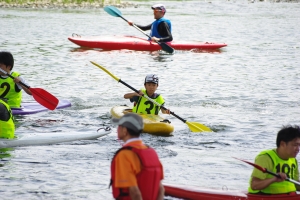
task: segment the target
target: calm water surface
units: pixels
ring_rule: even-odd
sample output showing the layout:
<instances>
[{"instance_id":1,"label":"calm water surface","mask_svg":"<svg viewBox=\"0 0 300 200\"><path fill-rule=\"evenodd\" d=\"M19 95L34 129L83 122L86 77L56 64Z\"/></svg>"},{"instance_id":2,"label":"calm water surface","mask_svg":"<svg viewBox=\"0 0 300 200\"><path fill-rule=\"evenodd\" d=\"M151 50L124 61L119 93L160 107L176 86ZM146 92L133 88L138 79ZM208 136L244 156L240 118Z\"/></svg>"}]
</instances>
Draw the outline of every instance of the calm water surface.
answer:
<instances>
[{"instance_id":1,"label":"calm water surface","mask_svg":"<svg viewBox=\"0 0 300 200\"><path fill-rule=\"evenodd\" d=\"M209 188L235 190L247 190L251 167L232 158L237 157L252 161L257 153L264 149L275 147L276 132L285 124L299 124L299 87L300 42L299 38L300 4L290 3L257 3L222 1L214 1L210 3L202 1L166 1L167 17L172 20L175 40L228 43L228 47L216 52L177 52L173 55L165 55L157 52L115 51L103 51L99 49L83 49L68 41L67 37L75 33L82 35L126 35L145 36L119 18L108 15L103 9L87 10L48 10L0 9L0 50L10 50L15 55L15 70L21 72L31 86L43 88L61 99L68 99L74 104L71 108L18 117L16 135L49 132L93 132L104 125L110 125L109 111L111 107L130 103L123 99L123 94L131 91L91 64L90 60L97 62L127 83L138 89L143 86L143 79L147 73L157 73L160 78L159 92L163 94L169 108L184 119L205 124L213 129L214 133L191 133L186 125L174 117L166 116L175 126L174 136L166 138L146 134L142 136L145 142L156 149L164 166L165 182L199 186ZM15 148L2 150L0 175L1 199L112 199L110 191L107 187L110 176L110 164L113 153L121 146L116 137L116 128L109 136L92 141L81 141L57 145ZM124 17L140 24L150 24L153 18L150 6L158 2L148 1L140 3L138 8L124 8L120 9ZM24 94L24 101L35 101L29 96Z\"/></svg>"}]
</instances>

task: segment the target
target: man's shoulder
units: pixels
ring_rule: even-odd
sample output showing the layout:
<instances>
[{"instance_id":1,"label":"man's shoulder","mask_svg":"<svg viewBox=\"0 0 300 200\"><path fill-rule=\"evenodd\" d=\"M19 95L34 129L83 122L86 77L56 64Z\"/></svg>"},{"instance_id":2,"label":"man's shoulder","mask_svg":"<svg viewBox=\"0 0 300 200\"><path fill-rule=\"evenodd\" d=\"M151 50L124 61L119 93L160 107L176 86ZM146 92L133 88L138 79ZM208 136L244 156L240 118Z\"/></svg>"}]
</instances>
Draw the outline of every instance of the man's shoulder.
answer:
<instances>
[{"instance_id":1,"label":"man's shoulder","mask_svg":"<svg viewBox=\"0 0 300 200\"><path fill-rule=\"evenodd\" d=\"M265 160L270 161L272 160L269 154L261 154L257 155L257 157L255 159L255 161L267 161Z\"/></svg>"},{"instance_id":2,"label":"man's shoulder","mask_svg":"<svg viewBox=\"0 0 300 200\"><path fill-rule=\"evenodd\" d=\"M115 156L117 158L131 157L134 153L131 149L127 147L128 148L122 148L118 150Z\"/></svg>"},{"instance_id":3,"label":"man's shoulder","mask_svg":"<svg viewBox=\"0 0 300 200\"><path fill-rule=\"evenodd\" d=\"M116 152L118 152L116 156L116 157L125 159L130 160L137 158L138 158L137 153L132 149L137 149L137 150L149 148L145 145L129 145L124 147L123 147Z\"/></svg>"},{"instance_id":4,"label":"man's shoulder","mask_svg":"<svg viewBox=\"0 0 300 200\"><path fill-rule=\"evenodd\" d=\"M255 163L259 165L268 169L272 169L274 164L272 159L270 155L265 152L265 153L260 152L262 153L258 155L257 155L255 159Z\"/></svg>"},{"instance_id":5,"label":"man's shoulder","mask_svg":"<svg viewBox=\"0 0 300 200\"><path fill-rule=\"evenodd\" d=\"M19 76L21 74L19 72L15 71L11 71L11 73L10 74L14 76Z\"/></svg>"},{"instance_id":6,"label":"man's shoulder","mask_svg":"<svg viewBox=\"0 0 300 200\"><path fill-rule=\"evenodd\" d=\"M171 25L171 21L167 20L169 21L163 20L159 22L158 25L160 27L169 27L169 23L168 25L169 22Z\"/></svg>"}]
</instances>

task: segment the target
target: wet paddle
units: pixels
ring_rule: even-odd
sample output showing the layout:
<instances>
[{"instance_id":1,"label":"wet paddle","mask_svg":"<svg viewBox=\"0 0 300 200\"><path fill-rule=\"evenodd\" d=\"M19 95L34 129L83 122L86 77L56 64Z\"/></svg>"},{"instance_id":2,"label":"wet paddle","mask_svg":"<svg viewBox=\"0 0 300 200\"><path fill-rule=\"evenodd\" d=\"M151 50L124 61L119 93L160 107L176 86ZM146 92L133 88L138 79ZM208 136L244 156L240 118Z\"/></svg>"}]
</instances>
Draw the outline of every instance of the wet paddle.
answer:
<instances>
[{"instance_id":1,"label":"wet paddle","mask_svg":"<svg viewBox=\"0 0 300 200\"><path fill-rule=\"evenodd\" d=\"M183 122L186 123L192 132L212 132L212 130L204 125L197 122L189 122L186 120L180 117L173 112L170 111L170 114L174 116ZM92 64L98 67L104 71L117 81L121 83L131 89L137 93L139 93L139 91L134 88L115 76L106 69L103 67L94 62L90 61ZM146 95L143 95L143 97L144 97L153 103L162 108L167 110L168 109L153 100Z\"/></svg>"},{"instance_id":2,"label":"wet paddle","mask_svg":"<svg viewBox=\"0 0 300 200\"><path fill-rule=\"evenodd\" d=\"M232 157L238 160L242 161L250 165L251 165L264 173L266 173L270 174L279 178L281 178L280 175L277 174L273 172L268 170L268 169L262 167L256 164L252 163L248 161L243 160L238 158ZM292 179L288 178L285 179L285 180L293 183L297 185L300 185L300 182L298 182Z\"/></svg>"},{"instance_id":3,"label":"wet paddle","mask_svg":"<svg viewBox=\"0 0 300 200\"><path fill-rule=\"evenodd\" d=\"M39 103L45 107L50 110L54 110L57 106L59 102L59 100L54 96L48 92L43 89L39 88L31 88L31 87L27 85L22 82L20 82L18 83L24 86L30 90L34 99ZM5 71L1 69L0 70L1 72L13 79L16 78L12 76Z\"/></svg>"},{"instance_id":4,"label":"wet paddle","mask_svg":"<svg viewBox=\"0 0 300 200\"><path fill-rule=\"evenodd\" d=\"M115 7L113 6L105 6L104 9L107 13L115 17L119 17L123 19L124 21L128 22L128 20L123 17L121 12ZM173 52L174 54L174 49L167 44L166 43L156 42L162 49L163 50L167 52L172 54ZM134 27L145 35L150 39L151 39L151 36L146 33L134 24L133 25Z\"/></svg>"}]
</instances>

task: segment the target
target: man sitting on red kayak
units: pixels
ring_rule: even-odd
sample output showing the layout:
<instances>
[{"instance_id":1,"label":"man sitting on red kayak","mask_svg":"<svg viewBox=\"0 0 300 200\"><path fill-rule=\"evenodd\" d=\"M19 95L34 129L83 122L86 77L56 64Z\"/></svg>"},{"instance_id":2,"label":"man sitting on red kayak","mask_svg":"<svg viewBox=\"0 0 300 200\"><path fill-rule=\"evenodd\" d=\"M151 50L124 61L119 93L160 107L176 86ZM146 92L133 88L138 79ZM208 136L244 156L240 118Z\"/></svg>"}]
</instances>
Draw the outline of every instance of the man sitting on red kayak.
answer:
<instances>
[{"instance_id":1,"label":"man sitting on red kayak","mask_svg":"<svg viewBox=\"0 0 300 200\"><path fill-rule=\"evenodd\" d=\"M278 133L276 142L277 148L275 149L262 151L255 159L255 163L260 166L265 168L270 171L278 174L281 178L276 177L272 175L264 173L261 171L255 168L252 173L250 181L249 193L256 194L284 194L295 193L297 189L300 192L300 187L291 182L285 180L287 178L299 181L299 171L297 162L296 157L299 152L300 146L300 128L297 126L288 126L281 129Z\"/></svg>"},{"instance_id":2,"label":"man sitting on red kayak","mask_svg":"<svg viewBox=\"0 0 300 200\"><path fill-rule=\"evenodd\" d=\"M169 42L173 40L173 38L171 32L172 30L171 21L163 17L165 16L166 10L165 6L161 4L157 4L151 7L153 9L154 19L156 19L153 23L146 26L143 26L135 24L136 26L145 31L147 30L151 30L150 36L152 41L161 42ZM134 23L130 21L128 21L128 24L132 26Z\"/></svg>"}]
</instances>

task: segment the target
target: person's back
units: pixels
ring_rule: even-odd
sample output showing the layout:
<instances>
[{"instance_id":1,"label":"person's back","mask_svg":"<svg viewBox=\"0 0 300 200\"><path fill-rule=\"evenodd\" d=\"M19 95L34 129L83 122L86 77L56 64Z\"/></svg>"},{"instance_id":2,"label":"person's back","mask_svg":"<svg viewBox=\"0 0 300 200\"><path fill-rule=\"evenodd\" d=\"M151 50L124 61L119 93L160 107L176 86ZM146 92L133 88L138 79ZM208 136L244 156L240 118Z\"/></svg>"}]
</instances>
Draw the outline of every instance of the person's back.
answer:
<instances>
[{"instance_id":1,"label":"person's back","mask_svg":"<svg viewBox=\"0 0 300 200\"><path fill-rule=\"evenodd\" d=\"M6 102L4 100L0 98L0 138L10 139L14 138L15 127L14 125L13 116L10 108Z\"/></svg>"},{"instance_id":2,"label":"person's back","mask_svg":"<svg viewBox=\"0 0 300 200\"><path fill-rule=\"evenodd\" d=\"M298 126L293 127L289 126L285 127L278 132L276 144L278 148L269 150L265 150L261 152L256 156L255 161L256 164L265 168L270 171L278 174L281 178L265 173L264 173L257 169L253 170L250 180L250 184L248 192L252 194L286 194L293 193L297 190L300 190L300 187L290 182L284 180L288 178L298 181L299 177L298 164L296 158L299 151L300 143L300 130Z\"/></svg>"}]
</instances>

